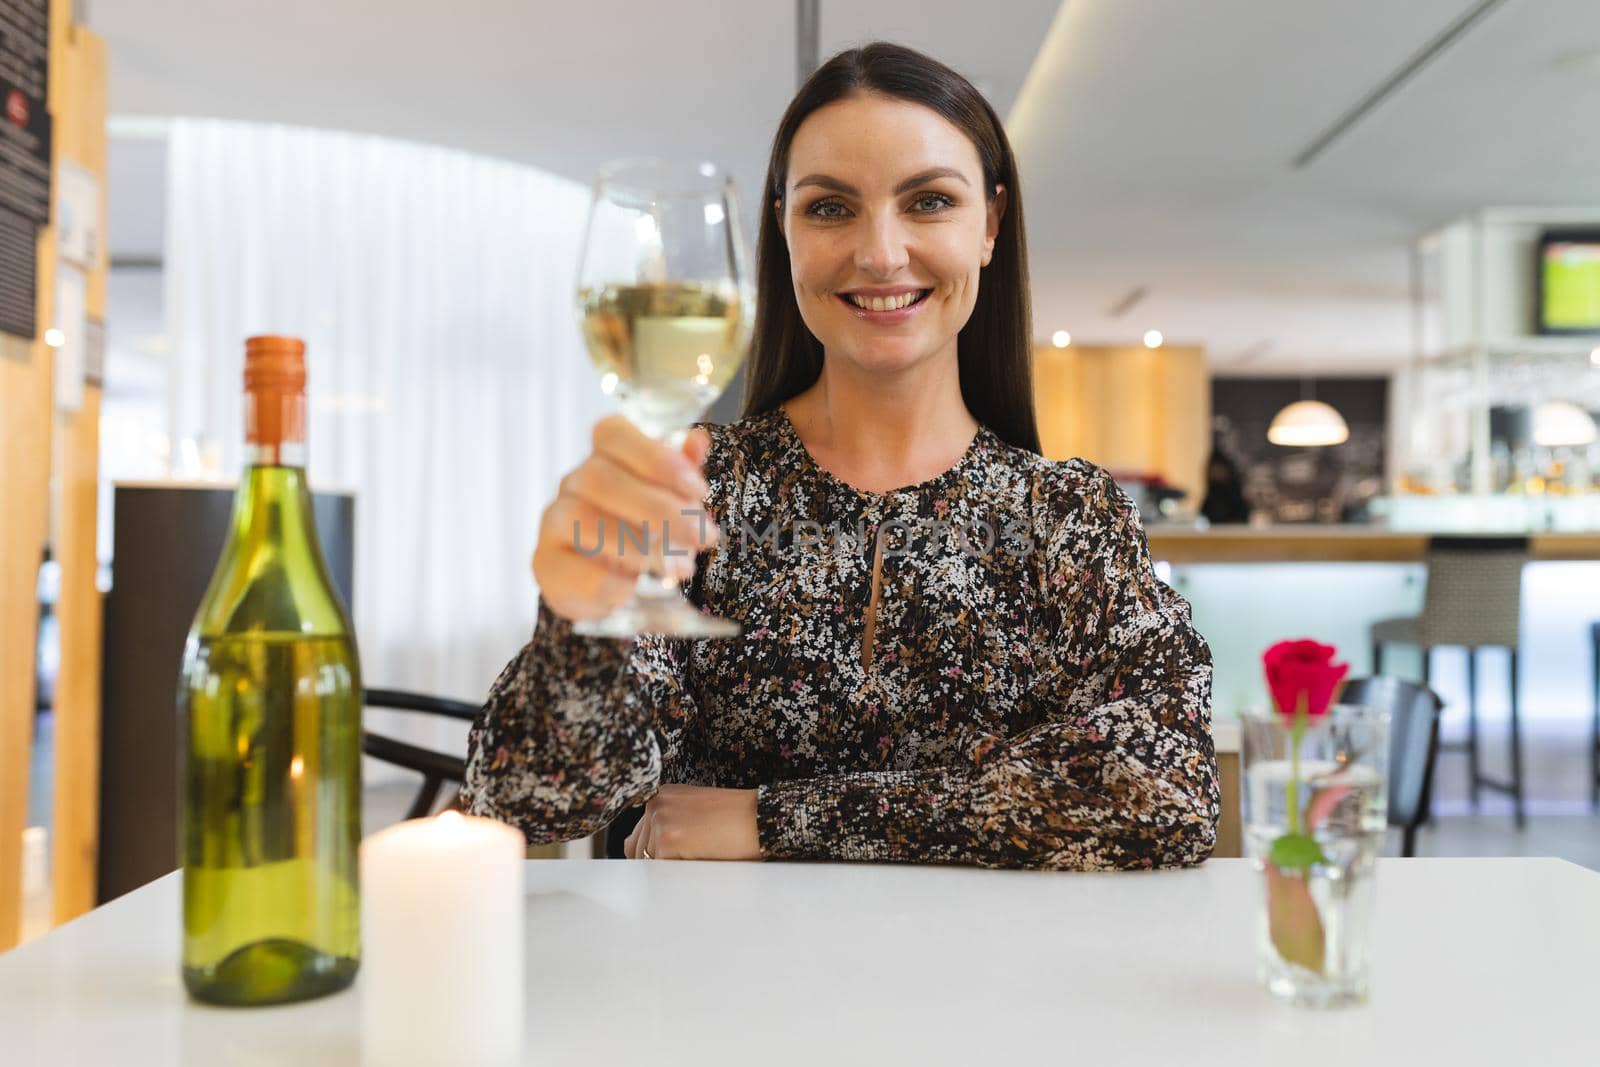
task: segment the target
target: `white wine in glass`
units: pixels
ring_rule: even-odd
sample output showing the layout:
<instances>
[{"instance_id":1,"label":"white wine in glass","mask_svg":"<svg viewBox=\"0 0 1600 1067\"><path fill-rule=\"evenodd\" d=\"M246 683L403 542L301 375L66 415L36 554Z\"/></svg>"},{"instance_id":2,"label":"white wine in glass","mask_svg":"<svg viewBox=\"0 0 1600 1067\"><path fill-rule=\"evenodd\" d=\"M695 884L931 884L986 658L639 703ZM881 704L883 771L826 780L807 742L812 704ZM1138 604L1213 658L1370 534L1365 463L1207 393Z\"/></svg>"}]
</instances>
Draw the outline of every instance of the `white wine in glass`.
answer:
<instances>
[{"instance_id":1,"label":"white wine in glass","mask_svg":"<svg viewBox=\"0 0 1600 1067\"><path fill-rule=\"evenodd\" d=\"M627 416L652 437L665 439L688 425L723 392L741 362L750 324L739 294L727 288L689 281L632 285L606 285L580 292L584 336L593 364L602 376L602 386L617 396Z\"/></svg>"},{"instance_id":2,"label":"white wine in glass","mask_svg":"<svg viewBox=\"0 0 1600 1067\"><path fill-rule=\"evenodd\" d=\"M725 389L747 354L753 322L753 295L740 228L739 206L732 179L711 163L680 164L640 159L608 165L597 178L579 272L578 302L585 342L604 391L616 397L624 414L647 435L675 447L681 446L688 428ZM660 563L667 527L655 526L643 530L646 549L620 539L620 530L606 531L603 550L650 551L656 561L640 578L631 599L605 618L575 623L578 634L623 637L652 633L692 637L736 636L738 625L702 612L686 599ZM696 518L667 515L682 551Z\"/></svg>"}]
</instances>

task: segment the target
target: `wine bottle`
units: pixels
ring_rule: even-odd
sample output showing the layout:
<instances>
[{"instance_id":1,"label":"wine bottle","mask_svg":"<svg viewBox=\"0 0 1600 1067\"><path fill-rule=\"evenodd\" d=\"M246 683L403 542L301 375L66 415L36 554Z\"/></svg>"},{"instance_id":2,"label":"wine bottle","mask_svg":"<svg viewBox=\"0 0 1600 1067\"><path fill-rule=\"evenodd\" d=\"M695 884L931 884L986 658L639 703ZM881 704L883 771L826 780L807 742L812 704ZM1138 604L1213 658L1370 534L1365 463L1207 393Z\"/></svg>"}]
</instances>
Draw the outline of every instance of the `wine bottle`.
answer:
<instances>
[{"instance_id":1,"label":"wine bottle","mask_svg":"<svg viewBox=\"0 0 1600 1067\"><path fill-rule=\"evenodd\" d=\"M187 639L178 696L182 741L183 979L193 998L217 1004L256 1005L307 999L340 990L353 982L361 953L357 861L360 830L361 686L357 652L346 610L332 585L317 537L305 471L306 378L303 341L289 337L259 336L247 340L244 376L246 465L236 493L227 542Z\"/></svg>"}]
</instances>

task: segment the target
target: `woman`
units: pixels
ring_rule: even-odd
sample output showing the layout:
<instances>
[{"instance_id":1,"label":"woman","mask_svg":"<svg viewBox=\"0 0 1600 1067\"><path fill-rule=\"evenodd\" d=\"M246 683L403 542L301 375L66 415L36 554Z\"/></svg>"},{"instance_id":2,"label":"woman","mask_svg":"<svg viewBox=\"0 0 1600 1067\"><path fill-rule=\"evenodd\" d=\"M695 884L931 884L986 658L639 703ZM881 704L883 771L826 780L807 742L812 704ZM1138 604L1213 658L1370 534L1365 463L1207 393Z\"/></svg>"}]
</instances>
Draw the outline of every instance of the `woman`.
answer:
<instances>
[{"instance_id":1,"label":"woman","mask_svg":"<svg viewBox=\"0 0 1600 1067\"><path fill-rule=\"evenodd\" d=\"M464 797L471 810L519 825L533 842L579 838L645 802L625 852L635 858L892 860L1093 870L1200 863L1212 848L1219 795L1209 724L1210 657L1180 598L1154 578L1136 511L1105 473L1086 463L1042 460L1031 407L1028 294L1020 192L1011 152L996 114L966 80L925 55L879 43L833 58L800 89L774 137L760 237L758 312L744 416L734 425L697 428L679 455L615 417L596 425L593 454L567 477L543 519L533 567L542 593L535 637L499 678L473 731ZM573 532L604 517L643 525L703 505L712 522L671 534L698 540L686 590L693 602L742 624L742 636L727 641L585 639L572 634L571 620L601 617L627 596L643 558L579 553Z\"/></svg>"}]
</instances>

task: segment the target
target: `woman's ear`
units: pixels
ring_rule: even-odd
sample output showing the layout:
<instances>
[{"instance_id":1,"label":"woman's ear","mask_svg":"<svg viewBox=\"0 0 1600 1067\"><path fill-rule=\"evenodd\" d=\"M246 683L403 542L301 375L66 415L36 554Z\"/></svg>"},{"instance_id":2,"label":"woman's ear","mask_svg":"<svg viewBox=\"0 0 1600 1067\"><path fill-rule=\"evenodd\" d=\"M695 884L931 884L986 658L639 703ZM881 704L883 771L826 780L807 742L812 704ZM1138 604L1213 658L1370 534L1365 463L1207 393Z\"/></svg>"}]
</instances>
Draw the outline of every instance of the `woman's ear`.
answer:
<instances>
[{"instance_id":1,"label":"woman's ear","mask_svg":"<svg viewBox=\"0 0 1600 1067\"><path fill-rule=\"evenodd\" d=\"M1007 194L1005 186L996 184L995 195L987 202L985 240L981 266L988 266L992 258L994 246L1007 203Z\"/></svg>"},{"instance_id":2,"label":"woman's ear","mask_svg":"<svg viewBox=\"0 0 1600 1067\"><path fill-rule=\"evenodd\" d=\"M784 229L785 221L783 205L783 199L780 197L775 197L773 201L773 209L776 223L780 234L786 238L786 233Z\"/></svg>"}]
</instances>

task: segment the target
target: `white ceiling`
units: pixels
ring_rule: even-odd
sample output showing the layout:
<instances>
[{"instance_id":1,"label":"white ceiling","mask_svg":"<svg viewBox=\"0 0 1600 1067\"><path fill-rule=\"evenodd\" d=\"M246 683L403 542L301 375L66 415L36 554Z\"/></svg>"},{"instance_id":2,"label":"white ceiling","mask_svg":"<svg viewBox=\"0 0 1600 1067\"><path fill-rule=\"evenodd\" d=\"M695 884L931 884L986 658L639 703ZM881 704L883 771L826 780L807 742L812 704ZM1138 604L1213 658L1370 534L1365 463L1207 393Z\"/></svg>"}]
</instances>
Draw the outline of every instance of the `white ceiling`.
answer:
<instances>
[{"instance_id":1,"label":"white ceiling","mask_svg":"<svg viewBox=\"0 0 1600 1067\"><path fill-rule=\"evenodd\" d=\"M109 40L109 109L115 117L193 115L249 119L387 134L509 158L587 183L601 163L620 156L669 153L717 159L731 168L748 199L761 183L773 129L796 85L796 12L793 0L615 0L582 4L540 0L336 0L96 0L89 23ZM941 56L983 88L1003 115L1011 106L1057 8L1057 0L1006 0L1005 32L996 32L993 12L966 0L874 0L857 4L823 0L820 43L823 56L876 37L893 39ZM147 191L151 150L114 145L113 176ZM123 230L128 254L149 256L160 228L148 206ZM130 172L118 169L117 146ZM120 233L112 218L113 251Z\"/></svg>"},{"instance_id":2,"label":"white ceiling","mask_svg":"<svg viewBox=\"0 0 1600 1067\"><path fill-rule=\"evenodd\" d=\"M1297 155L1478 0L1278 0L1068 0L1009 124L1023 167L1039 332L1063 327L1082 339L1127 340L1154 326L1170 339L1203 341L1217 369L1242 373L1383 370L1406 359L1410 343L1408 247L1417 236L1465 212L1488 205L1578 205L1600 202L1600 3L1595 0L1509 0L1491 11L1303 171L1291 167ZM1141 285L1149 295L1122 318L1108 310Z\"/></svg>"},{"instance_id":3,"label":"white ceiling","mask_svg":"<svg viewBox=\"0 0 1600 1067\"><path fill-rule=\"evenodd\" d=\"M1600 203L1600 1L1506 0L1305 170L1291 167L1295 155L1478 0L1066 0L974 4L967 0L822 0L822 54L877 36L899 40L944 58L980 85L1008 121L1022 164L1038 332L1069 328L1077 339L1127 342L1155 326L1173 340L1206 343L1218 370L1239 373L1388 370L1408 352L1408 244L1420 233L1477 206ZM447 6L413 0L216 0L96 0L89 20L111 45L110 108L115 116L215 115L369 131L505 156L584 181L605 158L671 150L727 160L750 195L760 180L772 129L794 87L794 5L788 0L624 0L594 4L461 0ZM111 249L120 257L160 255L160 143L117 138L112 149ZM1122 318L1107 309L1141 285L1149 295Z\"/></svg>"}]
</instances>

